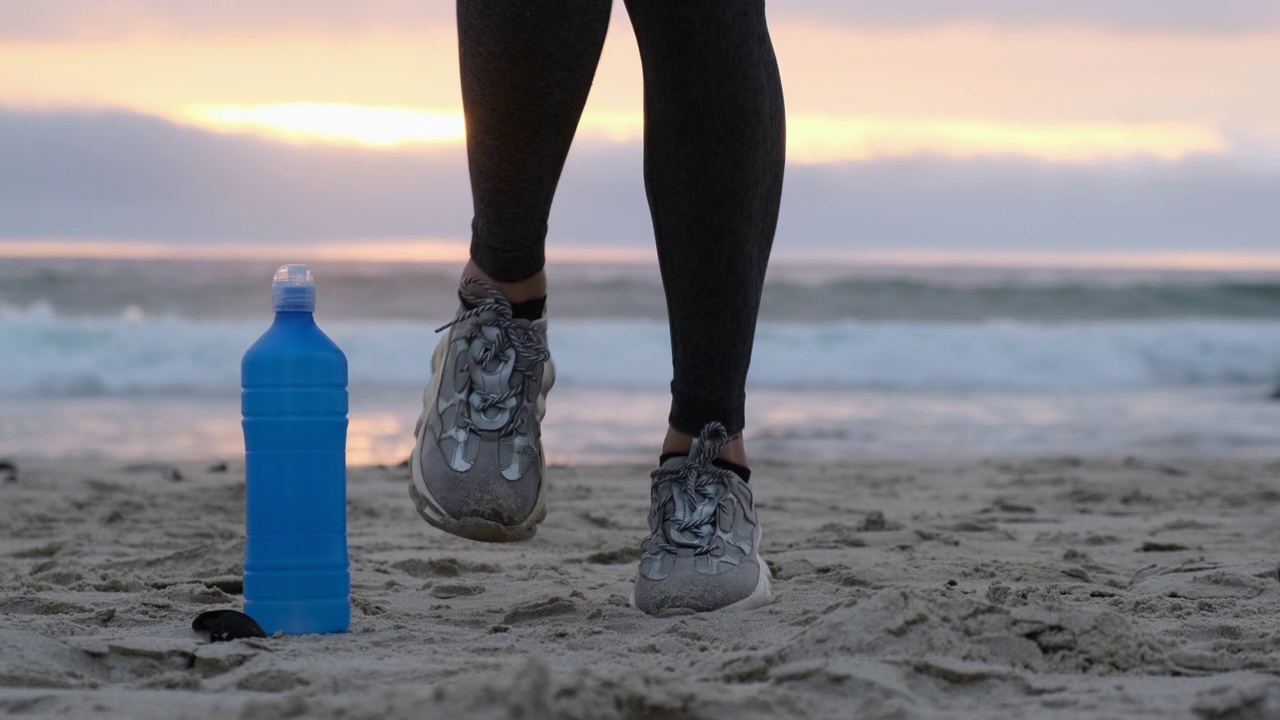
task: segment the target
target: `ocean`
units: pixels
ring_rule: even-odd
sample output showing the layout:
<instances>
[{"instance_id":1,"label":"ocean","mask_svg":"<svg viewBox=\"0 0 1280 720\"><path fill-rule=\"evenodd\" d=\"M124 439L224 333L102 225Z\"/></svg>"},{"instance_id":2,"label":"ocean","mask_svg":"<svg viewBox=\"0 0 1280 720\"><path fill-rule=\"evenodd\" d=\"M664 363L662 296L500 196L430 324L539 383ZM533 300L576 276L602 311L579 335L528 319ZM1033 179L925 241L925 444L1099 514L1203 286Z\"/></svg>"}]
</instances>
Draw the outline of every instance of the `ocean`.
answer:
<instances>
[{"instance_id":1,"label":"ocean","mask_svg":"<svg viewBox=\"0 0 1280 720\"><path fill-rule=\"evenodd\" d=\"M770 461L1027 456L1280 456L1280 402L1269 397L1280 383L1280 273L776 264L769 270L749 385L747 442L751 456ZM233 459L242 451L238 403L240 355L271 322L270 281L275 263L256 261L3 259L0 270L0 457L109 459L123 461ZM641 264L598 265L565 263L550 265L550 345L559 371L544 430L550 462L652 460L665 428L670 363L663 297L656 268ZM437 328L454 315L457 266L423 264L316 263L319 324L348 353L351 375L350 462L395 464L407 457Z\"/></svg>"}]
</instances>

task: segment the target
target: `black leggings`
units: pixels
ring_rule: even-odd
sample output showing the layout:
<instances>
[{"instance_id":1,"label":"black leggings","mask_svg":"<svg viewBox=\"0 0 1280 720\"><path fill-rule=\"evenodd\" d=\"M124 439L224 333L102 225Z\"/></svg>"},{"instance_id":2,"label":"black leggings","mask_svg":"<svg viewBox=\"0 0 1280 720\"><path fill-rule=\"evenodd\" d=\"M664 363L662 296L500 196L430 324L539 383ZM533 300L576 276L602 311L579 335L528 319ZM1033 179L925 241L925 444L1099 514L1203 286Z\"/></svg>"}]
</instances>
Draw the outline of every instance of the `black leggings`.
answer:
<instances>
[{"instance_id":1,"label":"black leggings","mask_svg":"<svg viewBox=\"0 0 1280 720\"><path fill-rule=\"evenodd\" d=\"M765 19L764 0L626 0L626 5L639 45L644 74L644 177L668 309L673 359L671 426L695 436L708 421L719 420L733 434L743 429L746 380L765 271L777 221L785 151L784 110L780 78ZM515 283L543 269L547 222L555 189L594 75L607 30L611 0L457 0L460 62L474 208L471 258L495 280Z\"/></svg>"}]
</instances>

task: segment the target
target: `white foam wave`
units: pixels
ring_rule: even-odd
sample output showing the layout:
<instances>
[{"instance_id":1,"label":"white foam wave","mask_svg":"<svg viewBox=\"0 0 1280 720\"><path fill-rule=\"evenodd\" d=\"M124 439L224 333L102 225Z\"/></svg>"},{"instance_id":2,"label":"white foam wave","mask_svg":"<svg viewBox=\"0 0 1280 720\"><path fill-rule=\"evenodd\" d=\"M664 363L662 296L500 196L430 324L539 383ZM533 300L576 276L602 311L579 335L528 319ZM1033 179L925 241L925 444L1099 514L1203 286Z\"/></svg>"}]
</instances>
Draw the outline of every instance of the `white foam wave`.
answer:
<instances>
[{"instance_id":1,"label":"white foam wave","mask_svg":"<svg viewBox=\"0 0 1280 720\"><path fill-rule=\"evenodd\" d=\"M1021 390L1044 391L1264 384L1280 379L1280 322L1268 320L1170 320L1047 324L1020 322L955 323L903 322L762 323L755 343L751 388L844 388L901 390ZM135 310L113 317L64 317L40 303L26 308L0 307L0 397L169 394L218 395L238 393L240 356L270 321L209 320L147 315ZM553 322L550 341L562 384L590 388L649 389L665 387L671 373L666 324L652 321L567 321ZM426 379L436 323L399 321L325 322L321 324L348 354L353 387L420 387Z\"/></svg>"}]
</instances>

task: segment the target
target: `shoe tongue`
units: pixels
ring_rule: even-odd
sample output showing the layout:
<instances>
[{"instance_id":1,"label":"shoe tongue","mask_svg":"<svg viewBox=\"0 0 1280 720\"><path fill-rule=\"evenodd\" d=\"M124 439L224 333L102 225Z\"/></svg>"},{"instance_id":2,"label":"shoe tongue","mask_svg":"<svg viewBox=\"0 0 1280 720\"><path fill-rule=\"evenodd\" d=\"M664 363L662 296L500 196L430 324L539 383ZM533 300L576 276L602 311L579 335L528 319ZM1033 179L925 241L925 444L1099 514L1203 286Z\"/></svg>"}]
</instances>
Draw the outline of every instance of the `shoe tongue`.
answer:
<instances>
[{"instance_id":1,"label":"shoe tongue","mask_svg":"<svg viewBox=\"0 0 1280 720\"><path fill-rule=\"evenodd\" d=\"M514 348L508 347L499 354L491 354L491 349L498 340L496 328L481 327L482 338L473 339L469 352L471 363L470 371L472 386L469 402L475 408L484 401L485 396L494 397L503 395L523 379L515 367ZM498 404L492 405L481 411L477 409L472 418L473 425L483 430L500 430L512 420L513 414L521 399L513 396Z\"/></svg>"},{"instance_id":2,"label":"shoe tongue","mask_svg":"<svg viewBox=\"0 0 1280 720\"><path fill-rule=\"evenodd\" d=\"M672 497L673 507L671 516L665 520L667 536L672 544L680 547L701 548L706 545L714 531L714 524L718 507L718 493L709 498L697 493L691 495L681 490L675 490ZM681 526L687 522L701 517L703 521L682 531Z\"/></svg>"},{"instance_id":3,"label":"shoe tongue","mask_svg":"<svg viewBox=\"0 0 1280 720\"><path fill-rule=\"evenodd\" d=\"M728 489L721 483L714 483L704 486L699 490L689 491L683 479L674 479L671 491L669 515L663 519L664 531L670 543L678 547L698 549L704 548L714 535L716 518L721 497ZM687 455L679 454L667 454L661 463L662 469L701 472L697 465L693 466ZM700 521L685 529L680 529L691 521Z\"/></svg>"}]
</instances>

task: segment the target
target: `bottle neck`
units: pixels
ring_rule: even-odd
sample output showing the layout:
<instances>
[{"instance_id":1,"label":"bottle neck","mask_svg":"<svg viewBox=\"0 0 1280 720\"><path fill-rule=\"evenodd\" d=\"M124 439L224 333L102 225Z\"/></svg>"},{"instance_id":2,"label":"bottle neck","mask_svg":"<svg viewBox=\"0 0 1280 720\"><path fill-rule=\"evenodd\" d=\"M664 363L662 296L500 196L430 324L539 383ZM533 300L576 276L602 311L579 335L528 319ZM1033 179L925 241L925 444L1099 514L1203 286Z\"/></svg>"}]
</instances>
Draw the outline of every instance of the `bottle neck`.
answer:
<instances>
[{"instance_id":1,"label":"bottle neck","mask_svg":"<svg viewBox=\"0 0 1280 720\"><path fill-rule=\"evenodd\" d=\"M275 321L282 324L305 325L314 324L314 313L309 311L281 310L275 312Z\"/></svg>"}]
</instances>

